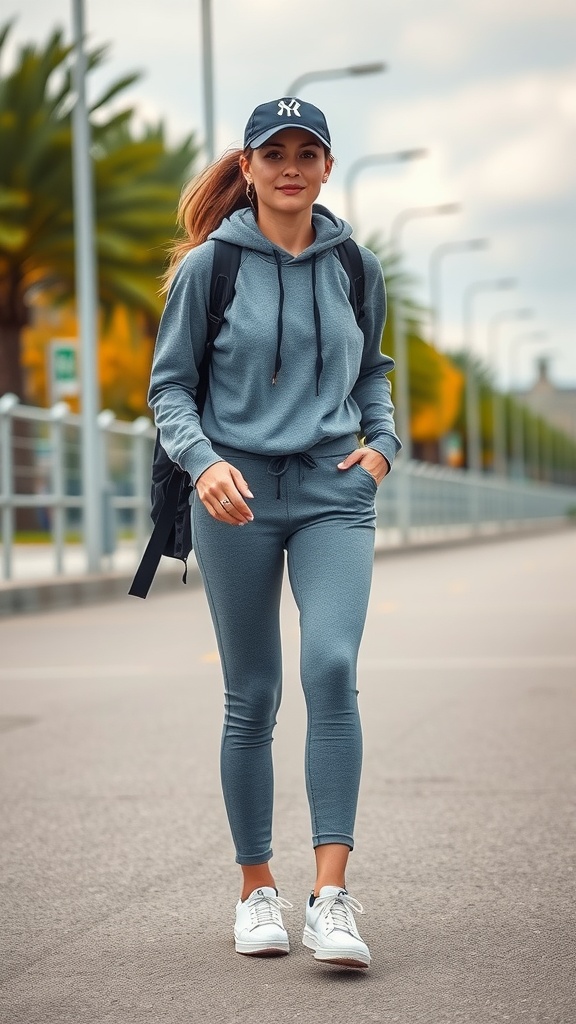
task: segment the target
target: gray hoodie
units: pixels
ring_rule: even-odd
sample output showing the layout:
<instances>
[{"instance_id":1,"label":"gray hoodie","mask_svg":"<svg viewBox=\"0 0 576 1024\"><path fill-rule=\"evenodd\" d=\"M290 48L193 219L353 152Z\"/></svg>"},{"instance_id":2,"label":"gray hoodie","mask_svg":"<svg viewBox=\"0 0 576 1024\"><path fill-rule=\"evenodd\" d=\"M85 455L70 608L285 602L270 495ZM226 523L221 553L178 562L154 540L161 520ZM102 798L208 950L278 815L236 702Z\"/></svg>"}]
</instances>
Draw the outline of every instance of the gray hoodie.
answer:
<instances>
[{"instance_id":1,"label":"gray hoodie","mask_svg":"<svg viewBox=\"0 0 576 1024\"><path fill-rule=\"evenodd\" d=\"M380 263L373 253L361 247L365 276L365 314L358 327L349 299L349 279L333 247L351 235L350 226L319 205L313 207L314 243L296 257L271 243L261 232L250 209L239 210L226 219L204 244L191 250L182 261L171 284L158 332L151 377L149 400L165 451L196 481L208 467L219 460L211 441L252 453L274 456L303 452L326 441L355 433L365 436L367 445L383 454L391 465L401 445L395 434L388 374L394 362L379 351L385 317L385 292ZM201 419L195 404L198 373L206 341L211 270L215 237L238 244L243 248L235 295L214 346L207 399Z\"/></svg>"}]
</instances>

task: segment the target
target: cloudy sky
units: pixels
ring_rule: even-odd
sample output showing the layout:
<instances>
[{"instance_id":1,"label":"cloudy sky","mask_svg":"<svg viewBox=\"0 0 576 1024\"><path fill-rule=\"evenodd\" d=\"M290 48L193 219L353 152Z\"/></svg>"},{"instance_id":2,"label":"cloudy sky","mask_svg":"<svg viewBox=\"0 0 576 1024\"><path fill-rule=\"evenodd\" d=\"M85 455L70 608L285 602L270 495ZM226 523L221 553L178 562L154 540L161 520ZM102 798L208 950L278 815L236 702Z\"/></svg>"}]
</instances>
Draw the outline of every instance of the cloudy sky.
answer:
<instances>
[{"instance_id":1,"label":"cloudy sky","mask_svg":"<svg viewBox=\"0 0 576 1024\"><path fill-rule=\"evenodd\" d=\"M518 286L507 292L480 292L473 304L473 348L481 356L496 351L495 372L507 382L512 368L515 386L532 382L536 354L549 353L555 382L576 385L576 17L573 0L388 0L289 0L212 0L217 152L241 141L244 124L255 104L284 95L300 74L372 61L385 61L387 73L305 85L300 94L323 108L330 124L337 165L322 200L342 216L347 209L344 185L347 170L358 157L424 146L429 156L412 163L366 169L357 175L353 192L356 237L361 241L376 230L385 238L397 213L408 208L458 201L462 207L460 214L412 219L403 230L402 245L406 267L417 276L417 294L422 304L430 303L429 268L431 255L439 244L481 237L491 240L486 252L451 254L440 261L440 347L447 349L461 346L464 295L470 283L515 277ZM141 0L136 6L112 0L86 0L86 23L92 44L110 43L109 61L90 88L95 95L105 83L131 70L142 70L142 79L129 92L142 120L164 120L174 140L193 130L203 137L201 0ZM21 42L44 42L52 28L61 27L70 35L71 0L8 0L8 15L16 18L7 55L9 64ZM508 311L512 317L501 320L494 344L487 342L495 315ZM532 318L514 321L515 312L532 309Z\"/></svg>"}]
</instances>

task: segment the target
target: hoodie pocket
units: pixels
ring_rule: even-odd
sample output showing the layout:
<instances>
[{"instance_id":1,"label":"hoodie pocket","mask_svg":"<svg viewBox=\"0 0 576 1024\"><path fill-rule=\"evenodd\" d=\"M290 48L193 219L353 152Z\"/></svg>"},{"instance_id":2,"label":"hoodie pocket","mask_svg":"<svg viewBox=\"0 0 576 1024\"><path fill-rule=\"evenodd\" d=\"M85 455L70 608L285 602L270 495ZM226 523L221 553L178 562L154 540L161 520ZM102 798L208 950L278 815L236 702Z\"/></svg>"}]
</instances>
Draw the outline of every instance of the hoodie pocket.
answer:
<instances>
[{"instance_id":1,"label":"hoodie pocket","mask_svg":"<svg viewBox=\"0 0 576 1024\"><path fill-rule=\"evenodd\" d=\"M359 463L355 463L356 467L360 472L361 475L367 478L372 486L374 492L377 492L378 484L374 476Z\"/></svg>"}]
</instances>

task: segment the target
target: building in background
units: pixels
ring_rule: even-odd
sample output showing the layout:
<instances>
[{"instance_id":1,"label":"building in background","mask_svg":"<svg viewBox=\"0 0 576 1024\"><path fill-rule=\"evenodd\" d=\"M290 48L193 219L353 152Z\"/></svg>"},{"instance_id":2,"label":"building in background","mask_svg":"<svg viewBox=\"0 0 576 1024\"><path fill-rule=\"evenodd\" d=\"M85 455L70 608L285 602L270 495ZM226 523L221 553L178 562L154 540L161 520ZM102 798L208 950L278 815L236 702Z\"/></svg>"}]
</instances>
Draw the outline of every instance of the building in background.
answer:
<instances>
[{"instance_id":1,"label":"building in background","mask_svg":"<svg viewBox=\"0 0 576 1024\"><path fill-rule=\"evenodd\" d=\"M537 360L538 377L530 389L513 391L513 396L522 402L535 414L540 416L553 426L576 441L576 387L561 387L556 385L551 381L549 373L550 358L542 357Z\"/></svg>"}]
</instances>

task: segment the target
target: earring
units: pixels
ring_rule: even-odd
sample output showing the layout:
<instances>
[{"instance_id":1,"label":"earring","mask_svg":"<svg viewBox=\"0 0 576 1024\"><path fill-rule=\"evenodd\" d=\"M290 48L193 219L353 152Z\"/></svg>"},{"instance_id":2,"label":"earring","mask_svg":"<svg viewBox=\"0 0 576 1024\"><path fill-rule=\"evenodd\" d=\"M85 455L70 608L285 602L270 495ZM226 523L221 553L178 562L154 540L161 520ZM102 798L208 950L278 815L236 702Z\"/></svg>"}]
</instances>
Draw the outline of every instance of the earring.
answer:
<instances>
[{"instance_id":1,"label":"earring","mask_svg":"<svg viewBox=\"0 0 576 1024\"><path fill-rule=\"evenodd\" d=\"M323 176L322 183L327 183L328 178L327 177L326 175L324 178Z\"/></svg>"},{"instance_id":2,"label":"earring","mask_svg":"<svg viewBox=\"0 0 576 1024\"><path fill-rule=\"evenodd\" d=\"M247 183L245 193L249 203L253 210L255 210L255 202L254 202L256 195L254 185L251 180L247 180Z\"/></svg>"}]
</instances>

